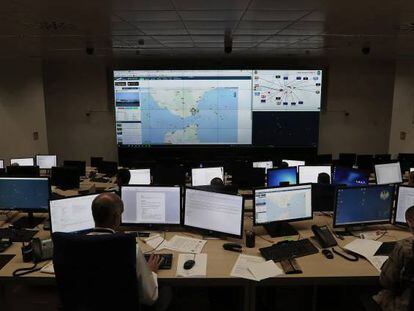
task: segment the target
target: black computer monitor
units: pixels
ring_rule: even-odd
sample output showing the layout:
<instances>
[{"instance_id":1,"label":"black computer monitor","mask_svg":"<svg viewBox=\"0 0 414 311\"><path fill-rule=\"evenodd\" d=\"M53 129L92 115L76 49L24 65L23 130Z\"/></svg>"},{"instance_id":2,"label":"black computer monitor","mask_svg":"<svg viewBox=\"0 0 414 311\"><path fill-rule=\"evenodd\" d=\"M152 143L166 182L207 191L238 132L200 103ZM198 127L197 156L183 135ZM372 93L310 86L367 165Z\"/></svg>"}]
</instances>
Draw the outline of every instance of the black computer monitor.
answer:
<instances>
[{"instance_id":1,"label":"black computer monitor","mask_svg":"<svg viewBox=\"0 0 414 311\"><path fill-rule=\"evenodd\" d=\"M232 175L232 184L237 186L242 189L250 189L256 187L262 187L265 185L266 175L266 168L257 168L249 167L239 171L234 171Z\"/></svg>"},{"instance_id":2,"label":"black computer monitor","mask_svg":"<svg viewBox=\"0 0 414 311\"><path fill-rule=\"evenodd\" d=\"M389 154L376 154L374 157L374 164L382 164L389 163L391 160L391 155Z\"/></svg>"},{"instance_id":3,"label":"black computer monitor","mask_svg":"<svg viewBox=\"0 0 414 311\"><path fill-rule=\"evenodd\" d=\"M103 157L91 157L90 159L91 167L93 167L98 168L100 164L103 160Z\"/></svg>"},{"instance_id":4,"label":"black computer monitor","mask_svg":"<svg viewBox=\"0 0 414 311\"><path fill-rule=\"evenodd\" d=\"M197 229L208 234L214 234L238 238L242 238L243 232L244 200L242 196L207 191L191 188L185 188L184 213L184 218L183 222L185 227Z\"/></svg>"},{"instance_id":5,"label":"black computer monitor","mask_svg":"<svg viewBox=\"0 0 414 311\"><path fill-rule=\"evenodd\" d=\"M49 170L53 167L57 166L57 156L55 155L36 155L36 165L41 169Z\"/></svg>"},{"instance_id":6,"label":"black computer monitor","mask_svg":"<svg viewBox=\"0 0 414 311\"><path fill-rule=\"evenodd\" d=\"M76 189L80 187L80 180L79 169L75 167L52 167L51 176L51 185L55 186L64 190L72 189Z\"/></svg>"},{"instance_id":7,"label":"black computer monitor","mask_svg":"<svg viewBox=\"0 0 414 311\"><path fill-rule=\"evenodd\" d=\"M354 153L340 153L339 155L339 159L338 161L341 166L344 166L351 167L355 164L356 160L356 154Z\"/></svg>"},{"instance_id":8,"label":"black computer monitor","mask_svg":"<svg viewBox=\"0 0 414 311\"><path fill-rule=\"evenodd\" d=\"M298 233L295 229L288 224L288 222L295 221L304 220L313 218L312 201L312 188L311 184L305 184L301 185L298 185L282 187L273 187L254 190L254 201L253 208L254 218L253 216L254 225L263 225L271 237L275 237L297 235Z\"/></svg>"},{"instance_id":9,"label":"black computer monitor","mask_svg":"<svg viewBox=\"0 0 414 311\"><path fill-rule=\"evenodd\" d=\"M48 178L26 178L0 177L0 210L10 210L24 212L30 215L27 217L23 217L14 222L14 227L28 228L32 228L43 222L44 218L40 217L34 217L32 213L36 212L47 213L49 208L50 187Z\"/></svg>"},{"instance_id":10,"label":"black computer monitor","mask_svg":"<svg viewBox=\"0 0 414 311\"><path fill-rule=\"evenodd\" d=\"M358 166L358 169L370 171L372 171L374 163L374 160L373 155L357 155L356 165Z\"/></svg>"},{"instance_id":11,"label":"black computer monitor","mask_svg":"<svg viewBox=\"0 0 414 311\"><path fill-rule=\"evenodd\" d=\"M7 175L10 177L39 177L40 175L40 171L38 166L8 166L7 169Z\"/></svg>"},{"instance_id":12,"label":"black computer monitor","mask_svg":"<svg viewBox=\"0 0 414 311\"><path fill-rule=\"evenodd\" d=\"M397 192L396 207L394 215L394 223L397 225L408 226L406 222L405 215L406 210L410 207L414 205L414 186L400 185L398 188Z\"/></svg>"},{"instance_id":13,"label":"black computer monitor","mask_svg":"<svg viewBox=\"0 0 414 311\"><path fill-rule=\"evenodd\" d=\"M68 232L66 233L87 231L93 229L95 226L91 208L93 200L100 194L92 194L94 195L77 196L50 201L50 211L49 209L51 228L51 232Z\"/></svg>"},{"instance_id":14,"label":"black computer monitor","mask_svg":"<svg viewBox=\"0 0 414 311\"><path fill-rule=\"evenodd\" d=\"M272 187L276 186L280 186L281 183L290 183L288 184L293 185L297 184L297 167L293 166L295 167L291 167L276 169L268 169L267 172L267 186Z\"/></svg>"},{"instance_id":15,"label":"black computer monitor","mask_svg":"<svg viewBox=\"0 0 414 311\"><path fill-rule=\"evenodd\" d=\"M6 171L3 167L1 170L0 168L0 177L6 177L7 175Z\"/></svg>"},{"instance_id":16,"label":"black computer monitor","mask_svg":"<svg viewBox=\"0 0 414 311\"><path fill-rule=\"evenodd\" d=\"M373 224L381 224L390 223L394 198L395 189L394 185L372 185L374 186L351 187L338 187L336 191L335 206L333 222L334 227L348 227Z\"/></svg>"},{"instance_id":17,"label":"black computer monitor","mask_svg":"<svg viewBox=\"0 0 414 311\"><path fill-rule=\"evenodd\" d=\"M332 154L320 154L316 156L315 164L319 164L321 165L326 164L324 165L331 164L332 162Z\"/></svg>"},{"instance_id":18,"label":"black computer monitor","mask_svg":"<svg viewBox=\"0 0 414 311\"><path fill-rule=\"evenodd\" d=\"M154 185L180 185L184 186L186 182L186 172L184 167L177 165L167 166L159 165L154 168L153 173L153 181Z\"/></svg>"},{"instance_id":19,"label":"black computer monitor","mask_svg":"<svg viewBox=\"0 0 414 311\"><path fill-rule=\"evenodd\" d=\"M78 169L80 177L81 176L86 176L86 162L84 161L69 161L65 160L63 166L68 167L74 167Z\"/></svg>"},{"instance_id":20,"label":"black computer monitor","mask_svg":"<svg viewBox=\"0 0 414 311\"><path fill-rule=\"evenodd\" d=\"M314 212L333 212L334 210L335 195L337 186L330 184L312 184L312 207Z\"/></svg>"},{"instance_id":21,"label":"black computer monitor","mask_svg":"<svg viewBox=\"0 0 414 311\"><path fill-rule=\"evenodd\" d=\"M154 226L181 225L181 188L178 186L159 186L129 185L121 187L121 196L124 203L124 211L122 215L122 223L125 225Z\"/></svg>"},{"instance_id":22,"label":"black computer monitor","mask_svg":"<svg viewBox=\"0 0 414 311\"><path fill-rule=\"evenodd\" d=\"M114 161L103 161L99 164L98 168L98 172L104 174L109 177L114 176L117 174L118 168L118 163Z\"/></svg>"},{"instance_id":23,"label":"black computer monitor","mask_svg":"<svg viewBox=\"0 0 414 311\"><path fill-rule=\"evenodd\" d=\"M365 171L349 168L350 167L335 166L333 170L332 179L332 183L337 185L356 186L361 186L368 185L369 181L369 174Z\"/></svg>"}]
</instances>

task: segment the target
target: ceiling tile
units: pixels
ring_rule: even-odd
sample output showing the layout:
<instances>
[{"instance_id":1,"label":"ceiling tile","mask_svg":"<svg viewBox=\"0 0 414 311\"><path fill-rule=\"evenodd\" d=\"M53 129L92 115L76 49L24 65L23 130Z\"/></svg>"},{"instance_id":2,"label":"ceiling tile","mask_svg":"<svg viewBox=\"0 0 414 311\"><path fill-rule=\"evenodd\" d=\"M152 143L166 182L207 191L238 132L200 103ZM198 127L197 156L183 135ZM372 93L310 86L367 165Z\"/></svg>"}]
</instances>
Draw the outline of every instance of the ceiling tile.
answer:
<instances>
[{"instance_id":1,"label":"ceiling tile","mask_svg":"<svg viewBox=\"0 0 414 311\"><path fill-rule=\"evenodd\" d=\"M294 21L299 19L308 13L310 11L305 11L287 10L283 11L263 10L248 10L242 20L251 21Z\"/></svg>"},{"instance_id":2,"label":"ceiling tile","mask_svg":"<svg viewBox=\"0 0 414 311\"><path fill-rule=\"evenodd\" d=\"M207 0L171 0L176 4L177 9L182 10L213 10L211 9L218 10L244 10L247 6L250 0Z\"/></svg>"},{"instance_id":3,"label":"ceiling tile","mask_svg":"<svg viewBox=\"0 0 414 311\"><path fill-rule=\"evenodd\" d=\"M192 42L191 37L189 36L180 35L174 36L176 35L171 35L169 36L154 36L154 39L158 40L162 42Z\"/></svg>"},{"instance_id":4,"label":"ceiling tile","mask_svg":"<svg viewBox=\"0 0 414 311\"><path fill-rule=\"evenodd\" d=\"M286 1L264 0L253 0L252 5L251 3L250 9L254 9L277 10L313 10L321 7L324 1L322 0L302 0Z\"/></svg>"},{"instance_id":5,"label":"ceiling tile","mask_svg":"<svg viewBox=\"0 0 414 311\"><path fill-rule=\"evenodd\" d=\"M238 29L264 29L271 30L274 32L276 32L290 25L290 22L274 21L243 21L239 24Z\"/></svg>"},{"instance_id":6,"label":"ceiling tile","mask_svg":"<svg viewBox=\"0 0 414 311\"><path fill-rule=\"evenodd\" d=\"M207 35L205 36L192 36L193 40L197 42L224 42L224 36L211 36Z\"/></svg>"},{"instance_id":7,"label":"ceiling tile","mask_svg":"<svg viewBox=\"0 0 414 311\"><path fill-rule=\"evenodd\" d=\"M138 0L140 1L134 0L111 0L111 5L113 9L118 10L173 10L174 8L170 0Z\"/></svg>"},{"instance_id":8,"label":"ceiling tile","mask_svg":"<svg viewBox=\"0 0 414 311\"><path fill-rule=\"evenodd\" d=\"M119 11L115 12L115 14L125 20L133 22L148 21L148 22L161 21L179 21L180 19L176 12L174 11L169 11L166 10L162 11Z\"/></svg>"},{"instance_id":9,"label":"ceiling tile","mask_svg":"<svg viewBox=\"0 0 414 311\"><path fill-rule=\"evenodd\" d=\"M205 21L185 21L185 24L187 28L192 29L198 28L199 29L223 29L223 30L228 28L232 29L235 24L235 21L209 21L211 22Z\"/></svg>"},{"instance_id":10,"label":"ceiling tile","mask_svg":"<svg viewBox=\"0 0 414 311\"><path fill-rule=\"evenodd\" d=\"M195 21L224 21L239 20L242 15L243 11L239 10L212 10L210 11L181 11L179 12L180 14L184 20Z\"/></svg>"}]
</instances>

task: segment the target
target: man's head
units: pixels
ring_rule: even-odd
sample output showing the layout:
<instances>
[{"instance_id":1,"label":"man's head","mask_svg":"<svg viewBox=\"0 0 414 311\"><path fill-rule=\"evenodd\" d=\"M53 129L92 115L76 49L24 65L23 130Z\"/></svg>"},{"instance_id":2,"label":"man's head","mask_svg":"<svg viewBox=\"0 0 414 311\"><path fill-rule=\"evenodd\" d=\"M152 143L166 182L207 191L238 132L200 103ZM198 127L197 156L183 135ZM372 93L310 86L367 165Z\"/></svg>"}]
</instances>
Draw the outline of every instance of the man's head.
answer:
<instances>
[{"instance_id":1,"label":"man's head","mask_svg":"<svg viewBox=\"0 0 414 311\"><path fill-rule=\"evenodd\" d=\"M127 169L119 169L116 176L116 182L119 187L124 186L129 184L131 176L130 171Z\"/></svg>"},{"instance_id":2,"label":"man's head","mask_svg":"<svg viewBox=\"0 0 414 311\"><path fill-rule=\"evenodd\" d=\"M410 185L414 185L414 171L412 171L411 173L410 171L408 183Z\"/></svg>"},{"instance_id":3,"label":"man's head","mask_svg":"<svg viewBox=\"0 0 414 311\"><path fill-rule=\"evenodd\" d=\"M113 193L102 193L95 198L92 203L92 212L96 227L109 228L116 230L119 226L121 222L121 216L124 210L123 202L117 194Z\"/></svg>"},{"instance_id":4,"label":"man's head","mask_svg":"<svg viewBox=\"0 0 414 311\"><path fill-rule=\"evenodd\" d=\"M330 184L330 178L329 174L328 174L324 172L318 174L318 178L317 180L318 184Z\"/></svg>"},{"instance_id":5,"label":"man's head","mask_svg":"<svg viewBox=\"0 0 414 311\"><path fill-rule=\"evenodd\" d=\"M406 221L412 233L414 234L414 206L410 206L406 211L405 215Z\"/></svg>"}]
</instances>

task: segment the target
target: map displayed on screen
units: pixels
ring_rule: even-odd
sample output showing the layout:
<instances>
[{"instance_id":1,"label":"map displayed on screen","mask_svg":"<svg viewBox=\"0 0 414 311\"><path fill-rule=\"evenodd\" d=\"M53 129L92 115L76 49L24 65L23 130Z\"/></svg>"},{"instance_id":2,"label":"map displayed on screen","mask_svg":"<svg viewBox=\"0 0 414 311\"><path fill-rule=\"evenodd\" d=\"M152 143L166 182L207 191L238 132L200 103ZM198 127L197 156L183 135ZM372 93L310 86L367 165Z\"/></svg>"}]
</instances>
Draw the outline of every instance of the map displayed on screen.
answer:
<instances>
[{"instance_id":1,"label":"map displayed on screen","mask_svg":"<svg viewBox=\"0 0 414 311\"><path fill-rule=\"evenodd\" d=\"M253 143L254 128L268 128L272 133L274 126L256 123L255 127L252 126L255 113L286 111L292 112L299 111L320 111L321 72L317 70L302 71L236 70L116 70L114 74L114 90L116 117L117 142L119 146L160 145L249 145Z\"/></svg>"}]
</instances>

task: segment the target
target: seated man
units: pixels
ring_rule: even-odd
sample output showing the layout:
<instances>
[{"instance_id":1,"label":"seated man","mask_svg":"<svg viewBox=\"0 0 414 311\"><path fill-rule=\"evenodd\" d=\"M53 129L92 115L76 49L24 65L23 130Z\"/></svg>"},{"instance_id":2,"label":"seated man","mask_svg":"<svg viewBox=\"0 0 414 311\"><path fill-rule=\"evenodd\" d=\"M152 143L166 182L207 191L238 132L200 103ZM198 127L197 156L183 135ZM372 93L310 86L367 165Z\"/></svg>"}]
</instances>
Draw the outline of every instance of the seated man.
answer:
<instances>
[{"instance_id":1,"label":"seated man","mask_svg":"<svg viewBox=\"0 0 414 311\"><path fill-rule=\"evenodd\" d=\"M92 203L92 212L95 223L95 228L91 234L113 234L118 228L121 222L121 216L124 210L123 203L119 196L113 193L103 193L96 197ZM137 265L136 265L138 281L140 301L144 304L151 305L157 301L158 297L157 271L161 262L160 257L156 255L152 255L147 263L137 243Z\"/></svg>"},{"instance_id":2,"label":"seated man","mask_svg":"<svg viewBox=\"0 0 414 311\"><path fill-rule=\"evenodd\" d=\"M373 298L381 308L384 311L392 310L394 311L407 310L410 303L411 288L409 287L414 285L414 264L413 247L414 239L412 237L399 241L396 245L392 253L381 269L380 284L385 288L376 295ZM406 210L405 216L407 223L412 233L414 234L414 206L412 206Z\"/></svg>"},{"instance_id":3,"label":"seated man","mask_svg":"<svg viewBox=\"0 0 414 311\"><path fill-rule=\"evenodd\" d=\"M318 175L317 183L320 184L325 184L329 185L330 183L330 178L329 174L328 174L324 172L320 173Z\"/></svg>"},{"instance_id":4,"label":"seated man","mask_svg":"<svg viewBox=\"0 0 414 311\"><path fill-rule=\"evenodd\" d=\"M116 184L120 187L124 186L129 184L131 178L131 174L129 170L127 169L121 168L123 169L119 169L116 175Z\"/></svg>"}]
</instances>

